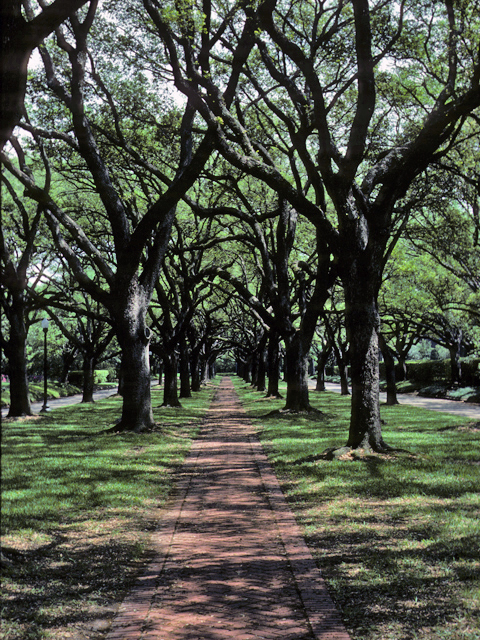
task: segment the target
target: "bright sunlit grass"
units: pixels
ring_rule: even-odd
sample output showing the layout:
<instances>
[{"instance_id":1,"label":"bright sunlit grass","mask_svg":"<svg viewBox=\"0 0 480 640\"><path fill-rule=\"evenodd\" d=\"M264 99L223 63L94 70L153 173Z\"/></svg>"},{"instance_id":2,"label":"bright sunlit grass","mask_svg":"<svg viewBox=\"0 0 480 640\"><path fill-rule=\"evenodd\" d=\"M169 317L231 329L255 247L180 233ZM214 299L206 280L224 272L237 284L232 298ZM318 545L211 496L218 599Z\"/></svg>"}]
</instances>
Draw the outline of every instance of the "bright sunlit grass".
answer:
<instances>
[{"instance_id":1,"label":"bright sunlit grass","mask_svg":"<svg viewBox=\"0 0 480 640\"><path fill-rule=\"evenodd\" d=\"M344 445L348 435L350 399L328 392L311 392L311 403L323 412L324 416L267 415L271 410L283 407L283 400L268 400L237 379L236 384L248 412L258 426L259 433L291 505L304 529L308 544L321 569L353 640L478 640L480 635L480 432L477 425L459 417L408 406L382 407L383 433L387 443L410 452L392 456L369 456L357 461L325 461L320 455L326 448Z\"/></svg>"},{"instance_id":2,"label":"bright sunlit grass","mask_svg":"<svg viewBox=\"0 0 480 640\"><path fill-rule=\"evenodd\" d=\"M172 488L173 474L183 461L200 426L213 392L213 386L208 386L192 398L182 400L182 409L161 409L162 390L152 388L152 402L158 429L144 434L127 433L115 434L104 432L120 418L121 398L113 398L90 405L76 405L31 418L4 421L2 432L2 548L7 560L2 581L3 606L2 621L2 636L11 640L35 640L66 637L67 630L76 627L88 633L91 618L100 629L107 622L118 600L128 588L148 553L150 532L157 527L157 517Z\"/></svg>"}]
</instances>

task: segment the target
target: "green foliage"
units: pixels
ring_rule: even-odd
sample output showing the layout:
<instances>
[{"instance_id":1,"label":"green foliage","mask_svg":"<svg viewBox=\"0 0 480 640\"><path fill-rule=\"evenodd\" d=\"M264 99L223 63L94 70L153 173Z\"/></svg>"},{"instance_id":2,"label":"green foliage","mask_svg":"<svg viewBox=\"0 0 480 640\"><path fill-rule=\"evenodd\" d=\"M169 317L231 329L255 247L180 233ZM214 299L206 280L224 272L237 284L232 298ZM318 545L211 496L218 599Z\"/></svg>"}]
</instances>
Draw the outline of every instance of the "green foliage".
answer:
<instances>
[{"instance_id":1,"label":"green foliage","mask_svg":"<svg viewBox=\"0 0 480 640\"><path fill-rule=\"evenodd\" d=\"M103 384L107 382L110 372L107 368L103 370L95 370L94 375L94 383L97 384Z\"/></svg>"}]
</instances>

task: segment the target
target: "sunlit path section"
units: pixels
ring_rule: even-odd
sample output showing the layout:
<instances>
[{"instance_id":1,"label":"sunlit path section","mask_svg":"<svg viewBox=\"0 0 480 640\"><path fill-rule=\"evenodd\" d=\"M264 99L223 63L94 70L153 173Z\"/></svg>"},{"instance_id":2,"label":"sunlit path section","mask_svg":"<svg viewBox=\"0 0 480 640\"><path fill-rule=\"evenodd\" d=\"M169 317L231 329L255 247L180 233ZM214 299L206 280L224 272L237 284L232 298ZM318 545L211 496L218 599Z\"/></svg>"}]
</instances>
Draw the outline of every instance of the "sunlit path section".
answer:
<instances>
[{"instance_id":1,"label":"sunlit path section","mask_svg":"<svg viewBox=\"0 0 480 640\"><path fill-rule=\"evenodd\" d=\"M156 541L158 555L120 609L106 640L168 640L181 639L198 640L255 639L313 640L317 639L348 640L348 636L317 568L294 520L252 426L247 421L230 380L226 377L219 387L200 437L196 442L182 471L175 504L162 519Z\"/></svg>"}]
</instances>

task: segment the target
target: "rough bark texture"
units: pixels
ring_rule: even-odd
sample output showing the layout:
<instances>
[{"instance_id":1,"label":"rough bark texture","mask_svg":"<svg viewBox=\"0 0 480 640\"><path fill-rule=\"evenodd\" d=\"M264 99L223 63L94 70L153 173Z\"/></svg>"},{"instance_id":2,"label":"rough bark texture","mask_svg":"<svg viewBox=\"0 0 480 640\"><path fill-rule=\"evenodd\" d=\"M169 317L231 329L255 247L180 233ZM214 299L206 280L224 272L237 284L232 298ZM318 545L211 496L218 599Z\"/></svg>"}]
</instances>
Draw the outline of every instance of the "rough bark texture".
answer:
<instances>
[{"instance_id":1,"label":"rough bark texture","mask_svg":"<svg viewBox=\"0 0 480 640\"><path fill-rule=\"evenodd\" d=\"M287 385L286 403L283 410L295 412L310 411L309 394L307 378L308 366L308 353L305 353L301 341L296 336L287 344L285 359L285 370Z\"/></svg>"},{"instance_id":2,"label":"rough bark texture","mask_svg":"<svg viewBox=\"0 0 480 640\"><path fill-rule=\"evenodd\" d=\"M123 406L120 422L116 425L115 430L123 430L141 432L154 426L154 421L151 402L150 379L149 348L150 332L145 322L147 304L142 293L134 283L130 283L130 287L124 288L123 295L118 297L118 306L115 311L117 335L122 352L122 360L121 371Z\"/></svg>"},{"instance_id":3,"label":"rough bark texture","mask_svg":"<svg viewBox=\"0 0 480 640\"><path fill-rule=\"evenodd\" d=\"M177 377L178 365L178 356L175 352L172 354L165 355L163 359L164 367L164 397L162 406L179 407L181 406L178 396L178 381Z\"/></svg>"},{"instance_id":4,"label":"rough bark texture","mask_svg":"<svg viewBox=\"0 0 480 640\"><path fill-rule=\"evenodd\" d=\"M350 363L352 394L350 429L347 445L354 449L358 448L382 452L388 449L382 438L379 404L379 371L378 348L379 317L377 309L374 282L364 273L358 277L353 269L349 278L344 282L345 290L346 316L347 327L350 343Z\"/></svg>"},{"instance_id":5,"label":"rough bark texture","mask_svg":"<svg viewBox=\"0 0 480 640\"><path fill-rule=\"evenodd\" d=\"M24 320L23 310L20 307L17 312L9 314L10 324L10 336L5 351L8 361L8 367L10 386L10 405L7 417L18 417L24 415L32 415L30 403L27 370L26 343L27 335L27 331Z\"/></svg>"}]
</instances>

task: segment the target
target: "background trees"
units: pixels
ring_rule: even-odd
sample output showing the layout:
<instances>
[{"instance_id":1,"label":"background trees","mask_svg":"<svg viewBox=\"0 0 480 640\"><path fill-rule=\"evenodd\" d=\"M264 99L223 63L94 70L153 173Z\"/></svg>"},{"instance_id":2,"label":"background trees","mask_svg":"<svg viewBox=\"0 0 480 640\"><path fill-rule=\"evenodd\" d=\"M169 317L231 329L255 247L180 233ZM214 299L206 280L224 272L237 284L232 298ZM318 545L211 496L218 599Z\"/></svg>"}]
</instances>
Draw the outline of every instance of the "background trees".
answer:
<instances>
[{"instance_id":1,"label":"background trees","mask_svg":"<svg viewBox=\"0 0 480 640\"><path fill-rule=\"evenodd\" d=\"M338 274L343 284L352 381L352 415L348 445L352 447L370 447L378 451L388 449L381 436L378 394L378 324L377 299L385 265L414 204L408 199L411 187L433 162L445 156L470 115L480 104L478 46L473 46L478 17L470 5L458 7L451 2L395 5L358 0L348 3L298 5L294 3L265 0L256 7L241 7L233 14L216 5L190 6L188 17L175 7L143 1L166 47L176 87L190 98L215 136L218 150L233 166L261 180L315 226L317 233L317 286L326 300L333 276Z\"/></svg>"},{"instance_id":2,"label":"background trees","mask_svg":"<svg viewBox=\"0 0 480 640\"><path fill-rule=\"evenodd\" d=\"M277 0L230 7L208 2L183 5L144 0L132 12L129 3L104 4L100 13L94 1L56 32L56 41L40 46L44 71L32 74L30 89L36 96L22 122L24 147L29 147L27 164L2 154L4 165L41 207L58 249L82 288L107 310L123 353L124 411L120 428L141 430L151 425L148 371L148 345L153 321L147 313L156 286L164 336L159 346L169 357L188 340L192 359L213 345L212 327L221 322L202 297L235 292L255 320L245 328L261 361L268 342L272 361L280 339L285 346L288 409L307 409L306 363L318 323L337 279L342 285L345 319L337 328L352 377L352 413L348 446L387 450L381 434L378 394L379 307L391 337L402 307L398 287L395 306L384 293L386 265L393 260L396 245L405 237L404 251L425 256L425 273L435 270L435 277L416 278L414 299L419 303L414 320L418 323L422 296L447 316L468 309L469 331L475 336L478 301L478 109L480 102L478 45L479 19L471 3L433 2L349 2L300 4ZM186 220L208 220L201 241L183 228L171 237L172 224L179 209ZM158 281L167 247L176 252ZM194 278L201 302L188 299ZM398 339L396 349L401 358L407 352ZM108 13L115 5L115 21Z\"/></svg>"}]
</instances>

